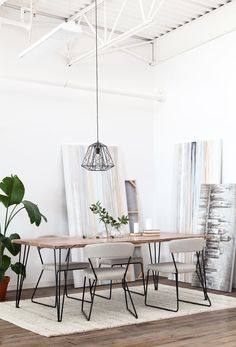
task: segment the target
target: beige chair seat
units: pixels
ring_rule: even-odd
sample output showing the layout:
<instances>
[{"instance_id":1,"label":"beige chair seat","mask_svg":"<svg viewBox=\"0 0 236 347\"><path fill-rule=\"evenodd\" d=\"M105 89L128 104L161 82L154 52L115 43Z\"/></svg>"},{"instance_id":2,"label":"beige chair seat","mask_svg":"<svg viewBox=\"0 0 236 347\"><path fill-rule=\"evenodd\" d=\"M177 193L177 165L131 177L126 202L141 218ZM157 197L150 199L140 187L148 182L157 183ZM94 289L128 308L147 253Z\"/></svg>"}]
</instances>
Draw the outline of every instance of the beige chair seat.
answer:
<instances>
[{"instance_id":1,"label":"beige chair seat","mask_svg":"<svg viewBox=\"0 0 236 347\"><path fill-rule=\"evenodd\" d=\"M84 269L88 268L90 266L88 262L70 262L68 266L68 270L71 271L75 270ZM55 267L54 263L46 263L42 265L42 269L48 271L55 271ZM62 271L66 271L67 269L67 262L62 262L61 265L60 270ZM56 268L57 272L59 270L59 266L57 263Z\"/></svg>"},{"instance_id":2,"label":"beige chair seat","mask_svg":"<svg viewBox=\"0 0 236 347\"><path fill-rule=\"evenodd\" d=\"M114 268L96 268L96 275L98 280L119 280L123 279L126 269L127 268L120 267ZM85 269L84 272L85 277L95 280L95 276L92 269Z\"/></svg>"},{"instance_id":3,"label":"beige chair seat","mask_svg":"<svg viewBox=\"0 0 236 347\"><path fill-rule=\"evenodd\" d=\"M153 271L167 273L176 273L176 270L173 262L162 262L164 263L149 264L147 265L147 269ZM196 268L196 265L190 263L186 263L176 262L177 270L178 268L178 273L184 273L195 272Z\"/></svg>"},{"instance_id":4,"label":"beige chair seat","mask_svg":"<svg viewBox=\"0 0 236 347\"><path fill-rule=\"evenodd\" d=\"M129 258L103 258L99 259L99 264L104 265L110 265L110 266L118 264L125 265L127 265ZM132 257L130 263L130 264L139 263L143 263L143 258L141 257Z\"/></svg>"}]
</instances>

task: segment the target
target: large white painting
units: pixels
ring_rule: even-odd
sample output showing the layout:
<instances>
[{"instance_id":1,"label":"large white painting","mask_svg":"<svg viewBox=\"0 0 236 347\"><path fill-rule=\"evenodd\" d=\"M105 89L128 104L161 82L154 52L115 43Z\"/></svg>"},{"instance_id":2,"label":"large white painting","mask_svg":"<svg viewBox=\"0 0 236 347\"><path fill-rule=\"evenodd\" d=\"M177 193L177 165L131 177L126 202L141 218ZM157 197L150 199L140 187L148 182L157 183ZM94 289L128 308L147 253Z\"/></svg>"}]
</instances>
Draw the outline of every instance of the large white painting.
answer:
<instances>
[{"instance_id":1,"label":"large white painting","mask_svg":"<svg viewBox=\"0 0 236 347\"><path fill-rule=\"evenodd\" d=\"M103 205L115 219L119 216L128 214L125 187L125 181L122 170L122 162L120 158L119 148L115 146L108 147L114 162L115 167L110 170L103 172L94 172L88 171L80 167L88 146L73 144L66 144L62 146L64 175L67 207L68 218L69 234L73 236L82 236L87 237L94 236L100 233L104 230L103 224L99 223L96 215L91 212L89 207L99 199ZM72 251L72 257L73 261L83 261L83 252L80 248ZM81 276L79 273L74 276L75 287L81 285ZM122 231L128 233L129 226L123 226Z\"/></svg>"},{"instance_id":2,"label":"large white painting","mask_svg":"<svg viewBox=\"0 0 236 347\"><path fill-rule=\"evenodd\" d=\"M215 140L213 141L202 141L177 144L175 150L175 170L174 175L175 181L174 206L174 231L181 233L197 233L197 224L200 196L201 184L215 184L222 183L222 140ZM180 260L187 261L191 261L193 257L189 254L180 256ZM192 276L188 274L181 276L181 280L191 282Z\"/></svg>"}]
</instances>

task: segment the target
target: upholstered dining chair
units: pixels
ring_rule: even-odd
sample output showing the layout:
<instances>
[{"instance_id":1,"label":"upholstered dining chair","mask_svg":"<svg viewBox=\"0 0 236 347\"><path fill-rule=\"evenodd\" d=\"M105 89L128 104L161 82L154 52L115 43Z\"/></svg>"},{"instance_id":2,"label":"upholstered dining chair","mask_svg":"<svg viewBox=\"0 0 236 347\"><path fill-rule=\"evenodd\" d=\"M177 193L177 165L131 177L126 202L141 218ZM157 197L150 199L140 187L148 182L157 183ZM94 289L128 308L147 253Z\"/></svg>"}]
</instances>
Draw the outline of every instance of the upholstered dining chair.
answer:
<instances>
[{"instance_id":1,"label":"upholstered dining chair","mask_svg":"<svg viewBox=\"0 0 236 347\"><path fill-rule=\"evenodd\" d=\"M167 262L152 264L147 264L147 279L146 286L145 305L148 306L165 310L175 312L179 311L179 302L183 302L198 305L211 307L211 302L208 295L206 282L206 278L204 256L204 250L205 240L202 238L194 238L196 239L178 240L174 240L169 242L169 249L171 253L172 258L172 262ZM153 272L154 271L164 273L172 274L175 276L176 292L176 307L175 309L164 307L156 306L151 304L147 302L148 298L148 286L150 271ZM186 273L193 273L196 272L204 294L204 298L208 303L206 304L198 302L187 301L179 298L179 286L178 275ZM176 261L175 255L181 253L188 253L186 252L196 253L196 264L192 263L180 262Z\"/></svg>"},{"instance_id":2,"label":"upholstered dining chair","mask_svg":"<svg viewBox=\"0 0 236 347\"><path fill-rule=\"evenodd\" d=\"M96 293L97 285L98 281L101 280L110 281L110 296L111 294L112 281L119 280L121 281L123 290L124 290L125 302L127 310L136 318L138 317L131 294L128 285L126 278L127 273L134 250L134 245L131 243L114 243L98 244L88 245L84 247L84 251L85 257L87 257L91 267L84 270L84 281L82 299L81 309L84 315L88 321L90 320L95 296L105 297ZM122 259L124 258L128 260L124 267L100 267L96 264L98 259L102 259L100 258L106 259L113 258ZM87 278L89 283L90 300L85 300L86 284ZM84 309L84 303L86 302L90 304L89 310L87 315ZM133 310L130 309L128 302L129 297Z\"/></svg>"},{"instance_id":3,"label":"upholstered dining chair","mask_svg":"<svg viewBox=\"0 0 236 347\"><path fill-rule=\"evenodd\" d=\"M67 288L67 272L69 271L73 271L84 270L84 269L89 267L90 266L88 262L74 262L70 261L67 257L70 257L70 252L68 252L64 262L61 262L60 268L56 258L56 251L54 248L53 251L54 262L44 262L42 254L42 248L38 247L37 249L39 256L41 264L41 271L38 278L37 282L32 295L31 297L31 301L38 304L49 307L56 308L57 304L58 279L59 273L64 273L65 281L65 295L69 298L81 301L81 299L72 297L68 295ZM54 304L47 304L40 301L34 299L36 293L41 279L43 275L44 271L54 272L55 276L55 300ZM39 237L40 238L50 238L57 237L57 235L48 235Z\"/></svg>"},{"instance_id":4,"label":"upholstered dining chair","mask_svg":"<svg viewBox=\"0 0 236 347\"><path fill-rule=\"evenodd\" d=\"M130 263L130 265L139 265L141 270L142 281L143 287L143 293L138 292L130 289L130 292L136 294L143 296L145 296L145 279L143 263L143 257L141 256L135 256L136 245L134 248L134 253L131 258ZM103 266L103 265L112 267L119 266L124 266L128 264L129 258L117 258L111 257L113 258L102 258L98 260L99 264L99 267ZM110 289L110 293L109 300L111 297L111 287ZM140 246L138 246L138 249L140 249Z\"/></svg>"}]
</instances>

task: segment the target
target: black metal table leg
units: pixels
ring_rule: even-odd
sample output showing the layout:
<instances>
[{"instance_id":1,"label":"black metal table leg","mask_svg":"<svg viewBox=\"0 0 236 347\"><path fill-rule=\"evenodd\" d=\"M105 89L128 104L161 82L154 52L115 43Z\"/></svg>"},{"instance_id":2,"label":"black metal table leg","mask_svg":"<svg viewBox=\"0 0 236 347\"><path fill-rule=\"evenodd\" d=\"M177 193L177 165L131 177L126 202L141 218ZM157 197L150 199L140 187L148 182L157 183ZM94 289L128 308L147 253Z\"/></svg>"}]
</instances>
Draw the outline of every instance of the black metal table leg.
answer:
<instances>
[{"instance_id":1,"label":"black metal table leg","mask_svg":"<svg viewBox=\"0 0 236 347\"><path fill-rule=\"evenodd\" d=\"M148 244L149 248L149 252L151 264L156 263L158 258L158 264L160 260L161 248L161 242L159 242L158 256L157 258L156 246L156 242L154 242L154 263L153 260L153 256L150 243ZM154 289L157 290L158 290L159 277L159 273L153 272L153 277Z\"/></svg>"},{"instance_id":2,"label":"black metal table leg","mask_svg":"<svg viewBox=\"0 0 236 347\"><path fill-rule=\"evenodd\" d=\"M67 277L69 265L69 259L70 249L68 249L68 251L66 259L67 263L67 267L66 269L62 269L61 264L62 263L61 256L61 249L58 249L58 262L57 259L56 252L57 250L55 248L54 253L54 265L55 269L56 287L56 300L57 318L58 322L61 322L62 320L64 305L65 297L67 289ZM61 298L61 282L62 272L64 272L64 276L65 280L64 286Z\"/></svg>"},{"instance_id":3,"label":"black metal table leg","mask_svg":"<svg viewBox=\"0 0 236 347\"><path fill-rule=\"evenodd\" d=\"M155 280L156 278L155 286L155 290L158 290L159 280L159 272L158 272L156 273L155 274ZM160 261L161 247L161 242L159 242L158 249L158 258L157 263L161 262ZM156 248L156 245L155 246Z\"/></svg>"},{"instance_id":4,"label":"black metal table leg","mask_svg":"<svg viewBox=\"0 0 236 347\"><path fill-rule=\"evenodd\" d=\"M20 301L21 297L22 289L25 277L26 277L26 268L29 254L30 248L30 246L28 245L23 245L25 246L21 246L19 256L19 262L22 263L25 269L25 273L17 275L17 281L16 300L16 308L19 308ZM22 251L22 247L24 247L23 249L23 253Z\"/></svg>"}]
</instances>

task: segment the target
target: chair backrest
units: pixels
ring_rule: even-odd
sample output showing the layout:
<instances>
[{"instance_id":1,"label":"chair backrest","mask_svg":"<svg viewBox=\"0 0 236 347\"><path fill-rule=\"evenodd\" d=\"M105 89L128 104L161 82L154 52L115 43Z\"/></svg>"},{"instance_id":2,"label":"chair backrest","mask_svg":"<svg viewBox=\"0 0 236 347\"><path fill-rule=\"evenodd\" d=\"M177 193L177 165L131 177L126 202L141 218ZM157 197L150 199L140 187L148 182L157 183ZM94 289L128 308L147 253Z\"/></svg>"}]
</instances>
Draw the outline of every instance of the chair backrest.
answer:
<instances>
[{"instance_id":1,"label":"chair backrest","mask_svg":"<svg viewBox=\"0 0 236 347\"><path fill-rule=\"evenodd\" d=\"M128 243L122 242L124 243L110 243L100 244L86 245L84 248L84 253L87 258L115 258L113 257L121 258L125 258L130 257L133 255L134 251L134 246L132 243Z\"/></svg>"},{"instance_id":2,"label":"chair backrest","mask_svg":"<svg viewBox=\"0 0 236 347\"><path fill-rule=\"evenodd\" d=\"M174 240L169 242L169 248L171 253L193 252L198 252L202 251L205 245L205 241L204 238L194 238L190 239Z\"/></svg>"}]
</instances>

